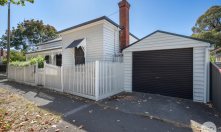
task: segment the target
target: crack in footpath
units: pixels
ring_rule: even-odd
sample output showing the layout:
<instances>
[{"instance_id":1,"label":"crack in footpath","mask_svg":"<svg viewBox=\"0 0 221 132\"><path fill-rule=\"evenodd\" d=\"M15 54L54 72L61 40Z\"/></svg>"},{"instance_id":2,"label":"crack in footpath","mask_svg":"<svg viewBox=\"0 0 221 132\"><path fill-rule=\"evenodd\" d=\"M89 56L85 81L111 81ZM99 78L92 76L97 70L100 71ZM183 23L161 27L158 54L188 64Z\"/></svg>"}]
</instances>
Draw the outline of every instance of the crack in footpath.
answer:
<instances>
[{"instance_id":1,"label":"crack in footpath","mask_svg":"<svg viewBox=\"0 0 221 132\"><path fill-rule=\"evenodd\" d=\"M150 119L152 119L163 122L174 125L174 126L179 127L185 128L189 128L193 129L194 128L189 125L187 125L183 123L176 122L171 120L165 119L155 116L148 114L138 113L134 112L130 112L118 109L115 109L115 107L112 107L108 105L102 104L98 102L96 102L94 103L101 107L105 107L116 111L122 112L128 114L130 114L138 116L146 117Z\"/></svg>"}]
</instances>

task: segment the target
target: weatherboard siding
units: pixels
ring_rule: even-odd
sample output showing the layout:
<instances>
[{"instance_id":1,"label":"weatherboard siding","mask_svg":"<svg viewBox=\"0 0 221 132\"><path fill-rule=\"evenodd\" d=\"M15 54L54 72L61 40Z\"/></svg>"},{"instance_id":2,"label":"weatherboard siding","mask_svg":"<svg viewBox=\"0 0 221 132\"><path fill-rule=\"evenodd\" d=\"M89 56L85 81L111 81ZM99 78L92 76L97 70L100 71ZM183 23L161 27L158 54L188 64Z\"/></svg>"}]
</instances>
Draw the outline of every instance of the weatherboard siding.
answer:
<instances>
[{"instance_id":1,"label":"weatherboard siding","mask_svg":"<svg viewBox=\"0 0 221 132\"><path fill-rule=\"evenodd\" d=\"M205 60L206 58L205 47L195 47L193 50L193 57L194 55L193 62L193 72L194 70L193 77L193 88L194 86L193 93L194 101L201 102L205 102L206 99L204 98L205 94L205 89L207 89L207 84L205 78L205 65L206 61Z\"/></svg>"},{"instance_id":2,"label":"weatherboard siding","mask_svg":"<svg viewBox=\"0 0 221 132\"><path fill-rule=\"evenodd\" d=\"M203 42L177 36L167 34L163 33L156 33L152 35L131 46L123 51L124 53L124 83L124 87L125 91L132 91L132 55L133 51L138 51L159 50L167 49L186 48L193 48L193 96L193 100L197 102L206 102L206 101L208 97L204 96L206 95L206 90L208 90L207 77L205 65L206 65L206 56L205 49L208 48L209 44Z\"/></svg>"},{"instance_id":3,"label":"weatherboard siding","mask_svg":"<svg viewBox=\"0 0 221 132\"><path fill-rule=\"evenodd\" d=\"M85 29L72 32L62 35L62 41L63 47L62 45L63 53L63 57L62 55L63 62L63 66L72 66L75 64L74 57L74 50L72 49L66 49L67 46L70 45L73 41L78 39L85 38L86 40L86 53L85 58L86 62L89 61L93 61L100 58L103 54L103 26L104 25L100 24Z\"/></svg>"},{"instance_id":4,"label":"weatherboard siding","mask_svg":"<svg viewBox=\"0 0 221 132\"><path fill-rule=\"evenodd\" d=\"M119 53L120 49L119 51L119 33L118 29L114 26L110 24L106 23L103 26L103 44L104 44L103 48L104 58L107 59L111 59L114 55Z\"/></svg>"},{"instance_id":5,"label":"weatherboard siding","mask_svg":"<svg viewBox=\"0 0 221 132\"><path fill-rule=\"evenodd\" d=\"M119 29L115 26L108 22L102 22L104 23L97 24L81 30L78 30L64 34L62 36L63 61L63 65L66 66L71 66L75 64L74 57L74 50L72 49L66 49L67 46L72 42L77 39L86 38L86 53L85 58L86 62L100 60L111 60L114 55L119 53L120 52L119 43ZM130 36L131 40L131 44L132 43L138 40L132 36Z\"/></svg>"},{"instance_id":6,"label":"weatherboard siding","mask_svg":"<svg viewBox=\"0 0 221 132\"><path fill-rule=\"evenodd\" d=\"M119 34L119 29L115 26L109 23L105 23L103 27L105 28L103 28L103 32L104 38L103 36L104 48L104 57L109 57L115 55L113 54L118 54L120 51ZM137 41L137 39L131 35L130 36L130 44L131 44Z\"/></svg>"},{"instance_id":7,"label":"weatherboard siding","mask_svg":"<svg viewBox=\"0 0 221 132\"><path fill-rule=\"evenodd\" d=\"M131 92L132 90L132 63L133 61L132 56L132 52L125 52L123 57L124 57L123 61L124 59L124 90L128 92Z\"/></svg>"}]
</instances>

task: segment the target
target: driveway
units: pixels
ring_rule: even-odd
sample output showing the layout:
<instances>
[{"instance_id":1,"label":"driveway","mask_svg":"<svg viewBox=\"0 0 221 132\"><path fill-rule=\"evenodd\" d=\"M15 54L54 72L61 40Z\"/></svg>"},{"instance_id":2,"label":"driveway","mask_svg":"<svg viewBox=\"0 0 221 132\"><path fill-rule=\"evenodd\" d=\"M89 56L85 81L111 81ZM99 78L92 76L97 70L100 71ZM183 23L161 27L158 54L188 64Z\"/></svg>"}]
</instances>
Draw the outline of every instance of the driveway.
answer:
<instances>
[{"instance_id":1,"label":"driveway","mask_svg":"<svg viewBox=\"0 0 221 132\"><path fill-rule=\"evenodd\" d=\"M220 115L212 108L206 105L198 103L194 103L191 101L178 99L155 95L135 93L132 94L124 93L102 101L96 102L75 96L67 95L60 93L47 90L43 88L36 87L24 85L12 82L4 81L0 81L0 87L4 88L13 92L15 92L23 96L29 100L35 102L39 107L61 114L64 121L70 124L72 129L68 129L64 131L78 131L81 127L81 131L100 132L110 132L114 131L121 132L131 132L154 131L161 132L170 131L180 132L193 131L190 125L190 119L198 123L202 123L205 121L213 121L218 126L220 126ZM61 124L58 128L63 126Z\"/></svg>"},{"instance_id":2,"label":"driveway","mask_svg":"<svg viewBox=\"0 0 221 132\"><path fill-rule=\"evenodd\" d=\"M98 103L105 105L106 105L113 109L117 109L125 113L133 113L133 114L146 116L150 118L173 124L176 124L177 126L188 127L201 127L202 124L206 122L212 122L216 125L219 130L221 130L221 114L210 104L197 103L190 100L183 99L164 96L144 93L138 93L132 92L134 93L122 93L105 100L104 100Z\"/></svg>"}]
</instances>

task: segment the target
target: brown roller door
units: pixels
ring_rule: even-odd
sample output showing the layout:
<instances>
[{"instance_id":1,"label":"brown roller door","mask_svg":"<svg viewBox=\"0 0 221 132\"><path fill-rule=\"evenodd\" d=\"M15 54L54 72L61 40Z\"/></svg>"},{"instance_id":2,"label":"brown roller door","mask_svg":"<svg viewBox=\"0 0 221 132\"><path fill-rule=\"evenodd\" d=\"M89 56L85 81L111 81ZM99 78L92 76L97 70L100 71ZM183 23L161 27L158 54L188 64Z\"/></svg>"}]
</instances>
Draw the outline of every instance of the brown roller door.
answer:
<instances>
[{"instance_id":1,"label":"brown roller door","mask_svg":"<svg viewBox=\"0 0 221 132\"><path fill-rule=\"evenodd\" d=\"M191 99L193 98L193 48L186 48L184 49L177 49L163 50L149 51L145 51L133 52L133 72L132 79L133 91L140 92L150 93L163 95L182 98Z\"/></svg>"}]
</instances>

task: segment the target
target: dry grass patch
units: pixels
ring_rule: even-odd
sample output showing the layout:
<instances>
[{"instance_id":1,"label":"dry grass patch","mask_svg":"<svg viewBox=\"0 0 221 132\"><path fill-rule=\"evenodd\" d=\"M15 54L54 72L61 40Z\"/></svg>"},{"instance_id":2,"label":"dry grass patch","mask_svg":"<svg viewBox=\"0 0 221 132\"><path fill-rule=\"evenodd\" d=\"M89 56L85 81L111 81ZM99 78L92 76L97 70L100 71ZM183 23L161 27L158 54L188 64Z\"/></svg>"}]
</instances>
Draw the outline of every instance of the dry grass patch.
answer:
<instances>
[{"instance_id":1,"label":"dry grass patch","mask_svg":"<svg viewBox=\"0 0 221 132\"><path fill-rule=\"evenodd\" d=\"M60 116L49 112L38 107L33 103L27 100L23 97L19 95L10 92L1 88L0 89L0 132L9 131L45 131L50 128L61 120Z\"/></svg>"}]
</instances>

